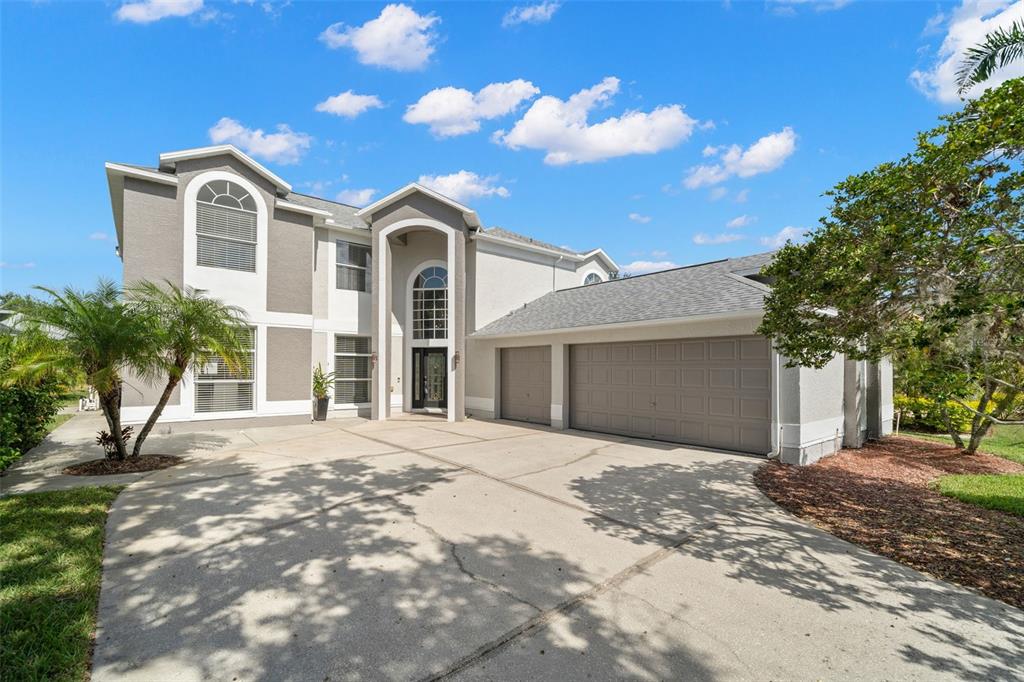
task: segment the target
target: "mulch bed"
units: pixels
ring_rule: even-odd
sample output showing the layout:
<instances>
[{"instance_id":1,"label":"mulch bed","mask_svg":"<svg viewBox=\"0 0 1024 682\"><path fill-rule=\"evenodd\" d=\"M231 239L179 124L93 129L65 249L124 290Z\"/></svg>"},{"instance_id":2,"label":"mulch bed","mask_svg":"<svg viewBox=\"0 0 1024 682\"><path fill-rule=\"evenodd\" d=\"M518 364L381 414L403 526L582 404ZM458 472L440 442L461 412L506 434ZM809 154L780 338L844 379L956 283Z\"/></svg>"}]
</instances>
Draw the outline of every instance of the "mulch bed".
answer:
<instances>
[{"instance_id":1,"label":"mulch bed","mask_svg":"<svg viewBox=\"0 0 1024 682\"><path fill-rule=\"evenodd\" d=\"M151 454L131 457L121 461L107 459L96 459L66 467L61 472L66 475L95 476L145 472L166 469L183 461L183 457L168 455Z\"/></svg>"},{"instance_id":2,"label":"mulch bed","mask_svg":"<svg viewBox=\"0 0 1024 682\"><path fill-rule=\"evenodd\" d=\"M1019 608L1024 608L1024 518L975 506L944 496L929 487L929 483L944 474L1024 473L1023 465L986 454L965 455L955 447L902 437L891 437L856 450L844 450L811 466L796 467L772 462L762 466L754 475L758 487L778 505L841 538L943 580L963 585Z\"/></svg>"}]
</instances>

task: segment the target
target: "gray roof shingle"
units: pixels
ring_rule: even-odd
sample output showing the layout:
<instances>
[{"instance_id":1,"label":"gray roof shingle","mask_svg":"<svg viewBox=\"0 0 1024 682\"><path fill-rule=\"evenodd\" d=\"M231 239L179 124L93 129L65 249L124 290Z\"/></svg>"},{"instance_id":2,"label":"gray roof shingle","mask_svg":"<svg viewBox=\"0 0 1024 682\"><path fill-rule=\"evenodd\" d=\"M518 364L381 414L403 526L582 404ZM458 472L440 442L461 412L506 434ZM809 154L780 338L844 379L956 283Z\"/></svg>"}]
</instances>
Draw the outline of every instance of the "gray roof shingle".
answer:
<instances>
[{"instance_id":1,"label":"gray roof shingle","mask_svg":"<svg viewBox=\"0 0 1024 682\"><path fill-rule=\"evenodd\" d=\"M544 248L569 255L581 255L581 253L564 247L558 246L532 238L528 236L513 232L500 227L491 227L483 230L483 233L489 235Z\"/></svg>"},{"instance_id":2,"label":"gray roof shingle","mask_svg":"<svg viewBox=\"0 0 1024 682\"><path fill-rule=\"evenodd\" d=\"M332 220L342 226L365 230L369 229L366 223L355 215L359 209L345 204L294 192L290 192L283 199L290 202L330 212Z\"/></svg>"},{"instance_id":3,"label":"gray roof shingle","mask_svg":"<svg viewBox=\"0 0 1024 682\"><path fill-rule=\"evenodd\" d=\"M766 290L764 286L736 274L754 273L771 260L774 252L717 261L596 284L551 292L494 321L471 335L475 337L507 335L640 321L653 321L719 313L761 310Z\"/></svg>"}]
</instances>

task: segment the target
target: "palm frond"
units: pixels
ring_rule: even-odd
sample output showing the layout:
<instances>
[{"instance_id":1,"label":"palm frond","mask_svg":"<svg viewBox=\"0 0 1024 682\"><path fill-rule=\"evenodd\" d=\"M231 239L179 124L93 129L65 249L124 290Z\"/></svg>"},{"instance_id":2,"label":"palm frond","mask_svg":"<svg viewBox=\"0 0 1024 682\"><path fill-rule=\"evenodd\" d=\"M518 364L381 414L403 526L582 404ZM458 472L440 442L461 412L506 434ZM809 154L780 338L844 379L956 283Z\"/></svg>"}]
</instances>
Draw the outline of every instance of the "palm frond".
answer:
<instances>
[{"instance_id":1,"label":"palm frond","mask_svg":"<svg viewBox=\"0 0 1024 682\"><path fill-rule=\"evenodd\" d=\"M989 79L996 70L1016 61L1024 58L1024 21L1015 21L1008 26L996 29L986 35L985 40L977 45L966 50L964 58L957 72L957 82L961 96L976 85Z\"/></svg>"}]
</instances>

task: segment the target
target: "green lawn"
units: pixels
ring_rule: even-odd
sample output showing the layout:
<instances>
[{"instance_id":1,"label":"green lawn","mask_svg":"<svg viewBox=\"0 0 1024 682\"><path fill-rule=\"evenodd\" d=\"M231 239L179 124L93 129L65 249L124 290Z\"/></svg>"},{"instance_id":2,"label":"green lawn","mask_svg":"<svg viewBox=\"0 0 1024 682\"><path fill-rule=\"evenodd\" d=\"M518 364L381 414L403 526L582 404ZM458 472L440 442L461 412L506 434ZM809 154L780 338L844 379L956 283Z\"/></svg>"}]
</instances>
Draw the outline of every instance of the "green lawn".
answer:
<instances>
[{"instance_id":1,"label":"green lawn","mask_svg":"<svg viewBox=\"0 0 1024 682\"><path fill-rule=\"evenodd\" d=\"M989 434L983 439L979 450L1024 464L1024 425L995 425ZM947 435L905 431L901 431L901 435L944 443L952 444L952 439Z\"/></svg>"},{"instance_id":2,"label":"green lawn","mask_svg":"<svg viewBox=\"0 0 1024 682\"><path fill-rule=\"evenodd\" d=\"M943 476L934 484L941 493L978 506L1024 516L1024 474L1004 474L1002 475L955 475Z\"/></svg>"},{"instance_id":3,"label":"green lawn","mask_svg":"<svg viewBox=\"0 0 1024 682\"><path fill-rule=\"evenodd\" d=\"M0 499L0 653L0 669L4 682L48 680L86 680L89 674L89 662L98 603L105 524L108 509L122 487L85 487L66 491L33 493Z\"/></svg>"}]
</instances>

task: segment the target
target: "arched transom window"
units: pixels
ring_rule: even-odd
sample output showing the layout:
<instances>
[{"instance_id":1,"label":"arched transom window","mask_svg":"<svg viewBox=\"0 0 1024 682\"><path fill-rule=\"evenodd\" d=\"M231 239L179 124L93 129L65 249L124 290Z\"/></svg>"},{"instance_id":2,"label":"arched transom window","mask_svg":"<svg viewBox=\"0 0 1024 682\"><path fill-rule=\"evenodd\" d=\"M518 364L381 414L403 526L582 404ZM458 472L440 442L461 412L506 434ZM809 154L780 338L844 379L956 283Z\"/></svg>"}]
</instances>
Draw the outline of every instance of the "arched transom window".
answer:
<instances>
[{"instance_id":1,"label":"arched transom window","mask_svg":"<svg viewBox=\"0 0 1024 682\"><path fill-rule=\"evenodd\" d=\"M203 266L255 272L257 232L257 210L255 198L239 184L226 180L214 180L203 186L198 192L196 208L197 264Z\"/></svg>"},{"instance_id":2,"label":"arched transom window","mask_svg":"<svg viewBox=\"0 0 1024 682\"><path fill-rule=\"evenodd\" d=\"M596 273L589 273L586 277L584 281L584 285L589 285L599 283L603 281L600 276Z\"/></svg>"},{"instance_id":3,"label":"arched transom window","mask_svg":"<svg viewBox=\"0 0 1024 682\"><path fill-rule=\"evenodd\" d=\"M412 318L414 339L447 339L447 297L448 273L444 267L432 266L424 269L417 276L413 285L413 303Z\"/></svg>"}]
</instances>

